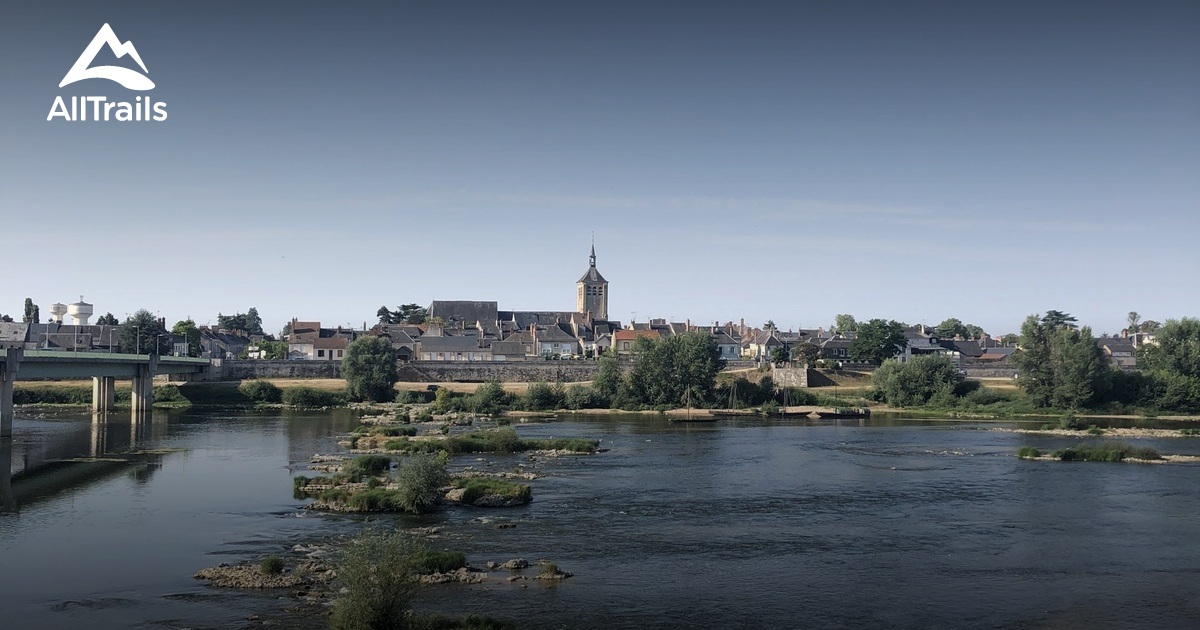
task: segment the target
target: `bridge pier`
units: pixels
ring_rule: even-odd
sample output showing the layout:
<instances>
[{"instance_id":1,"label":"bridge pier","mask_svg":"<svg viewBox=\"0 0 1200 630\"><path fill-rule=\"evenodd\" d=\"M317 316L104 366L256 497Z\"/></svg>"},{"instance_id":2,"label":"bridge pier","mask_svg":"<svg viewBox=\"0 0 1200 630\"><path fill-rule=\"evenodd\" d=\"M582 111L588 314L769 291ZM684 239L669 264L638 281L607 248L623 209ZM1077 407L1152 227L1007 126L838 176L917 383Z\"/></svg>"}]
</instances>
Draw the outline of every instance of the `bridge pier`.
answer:
<instances>
[{"instance_id":1,"label":"bridge pier","mask_svg":"<svg viewBox=\"0 0 1200 630\"><path fill-rule=\"evenodd\" d=\"M105 376L93 377L93 386L92 409L93 413L107 413L111 411L115 405L115 377Z\"/></svg>"},{"instance_id":2,"label":"bridge pier","mask_svg":"<svg viewBox=\"0 0 1200 630\"><path fill-rule=\"evenodd\" d=\"M13 404L13 385L17 375L19 364L23 356L23 349L9 349L6 353L4 361L0 365L0 440L11 439L14 413Z\"/></svg>"},{"instance_id":3,"label":"bridge pier","mask_svg":"<svg viewBox=\"0 0 1200 630\"><path fill-rule=\"evenodd\" d=\"M14 412L13 405L13 379L14 375L5 372L0 374L0 440L6 440L11 439Z\"/></svg>"},{"instance_id":4,"label":"bridge pier","mask_svg":"<svg viewBox=\"0 0 1200 630\"><path fill-rule=\"evenodd\" d=\"M153 394L153 371L139 366L137 376L133 378L131 403L132 409L132 418L135 422L144 417L149 411L151 407Z\"/></svg>"}]
</instances>

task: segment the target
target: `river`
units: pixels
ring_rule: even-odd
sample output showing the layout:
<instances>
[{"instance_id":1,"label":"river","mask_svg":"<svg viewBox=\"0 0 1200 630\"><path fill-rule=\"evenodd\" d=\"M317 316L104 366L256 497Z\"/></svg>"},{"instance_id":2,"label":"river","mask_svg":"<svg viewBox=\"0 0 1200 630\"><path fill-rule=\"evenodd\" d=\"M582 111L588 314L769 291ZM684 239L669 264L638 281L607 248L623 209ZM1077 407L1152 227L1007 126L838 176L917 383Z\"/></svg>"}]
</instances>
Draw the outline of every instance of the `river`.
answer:
<instances>
[{"instance_id":1,"label":"river","mask_svg":"<svg viewBox=\"0 0 1200 630\"><path fill-rule=\"evenodd\" d=\"M536 470L533 504L507 509L453 508L428 516L377 516L375 523L439 527L427 544L464 551L473 565L513 558L549 559L576 576L560 583L508 582L498 572L483 585L446 585L422 589L418 609L459 614L478 611L528 628L1059 627L1194 627L1200 620L1200 465L1027 462L1014 457L1018 445L1058 448L1081 440L988 430L1013 424L888 419L825 421L726 419L710 424L671 424L655 416L575 416L515 426L523 437L590 437L602 439L603 454L552 458L521 455L456 457L451 468ZM362 517L314 514L292 497L291 480L315 453L339 452L335 438L358 424L351 411L160 412L144 425L132 426L123 415L100 425L77 413L20 411L6 453L12 475L0 517L0 618L11 628L244 628L253 614L290 626L322 627L324 619L295 617L288 593L249 593L210 588L190 576L203 567L290 553L293 546L350 536L365 525ZM1164 453L1200 455L1200 438L1138 439Z\"/></svg>"}]
</instances>

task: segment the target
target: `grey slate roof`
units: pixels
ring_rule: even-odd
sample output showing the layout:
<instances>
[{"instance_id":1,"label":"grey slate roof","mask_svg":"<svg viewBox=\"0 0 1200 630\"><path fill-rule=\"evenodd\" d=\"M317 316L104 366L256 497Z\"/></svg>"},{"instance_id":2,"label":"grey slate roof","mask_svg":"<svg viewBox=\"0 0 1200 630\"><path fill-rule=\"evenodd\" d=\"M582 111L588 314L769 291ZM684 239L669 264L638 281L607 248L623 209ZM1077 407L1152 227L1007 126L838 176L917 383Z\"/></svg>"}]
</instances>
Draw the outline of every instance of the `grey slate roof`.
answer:
<instances>
[{"instance_id":1,"label":"grey slate roof","mask_svg":"<svg viewBox=\"0 0 1200 630\"><path fill-rule=\"evenodd\" d=\"M523 344L519 341L495 341L491 343L491 351L494 355L517 356L525 356Z\"/></svg>"},{"instance_id":2,"label":"grey slate roof","mask_svg":"<svg viewBox=\"0 0 1200 630\"><path fill-rule=\"evenodd\" d=\"M549 326L544 329L539 328L536 337L539 342L573 342L577 339L566 329L565 325L559 325Z\"/></svg>"},{"instance_id":3,"label":"grey slate roof","mask_svg":"<svg viewBox=\"0 0 1200 630\"><path fill-rule=\"evenodd\" d=\"M594 266L590 266L583 276L580 278L579 283L607 283L607 282Z\"/></svg>"},{"instance_id":4,"label":"grey slate roof","mask_svg":"<svg viewBox=\"0 0 1200 630\"><path fill-rule=\"evenodd\" d=\"M480 347L479 340L474 337L459 336L447 337L433 337L425 336L417 340L417 352L483 352L487 349Z\"/></svg>"},{"instance_id":5,"label":"grey slate roof","mask_svg":"<svg viewBox=\"0 0 1200 630\"><path fill-rule=\"evenodd\" d=\"M30 325L26 323L0 323L0 341L10 345L15 344L25 343Z\"/></svg>"},{"instance_id":6,"label":"grey slate roof","mask_svg":"<svg viewBox=\"0 0 1200 630\"><path fill-rule=\"evenodd\" d=\"M438 317L449 324L453 322L463 323L469 326L473 326L478 322L486 323L497 321L497 301L442 301L436 300L431 303L427 313L429 318Z\"/></svg>"}]
</instances>

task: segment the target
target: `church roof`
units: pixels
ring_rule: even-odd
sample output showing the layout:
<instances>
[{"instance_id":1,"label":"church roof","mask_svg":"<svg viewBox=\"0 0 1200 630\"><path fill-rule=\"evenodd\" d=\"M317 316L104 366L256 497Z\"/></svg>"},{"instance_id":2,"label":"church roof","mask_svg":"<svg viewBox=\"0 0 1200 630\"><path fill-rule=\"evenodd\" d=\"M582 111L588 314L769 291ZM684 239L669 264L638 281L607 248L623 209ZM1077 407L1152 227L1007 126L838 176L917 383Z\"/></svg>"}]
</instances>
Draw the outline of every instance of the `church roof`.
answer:
<instances>
[{"instance_id":1,"label":"church roof","mask_svg":"<svg viewBox=\"0 0 1200 630\"><path fill-rule=\"evenodd\" d=\"M580 278L579 283L605 283L607 282L599 272L595 266L591 266L585 274Z\"/></svg>"}]
</instances>

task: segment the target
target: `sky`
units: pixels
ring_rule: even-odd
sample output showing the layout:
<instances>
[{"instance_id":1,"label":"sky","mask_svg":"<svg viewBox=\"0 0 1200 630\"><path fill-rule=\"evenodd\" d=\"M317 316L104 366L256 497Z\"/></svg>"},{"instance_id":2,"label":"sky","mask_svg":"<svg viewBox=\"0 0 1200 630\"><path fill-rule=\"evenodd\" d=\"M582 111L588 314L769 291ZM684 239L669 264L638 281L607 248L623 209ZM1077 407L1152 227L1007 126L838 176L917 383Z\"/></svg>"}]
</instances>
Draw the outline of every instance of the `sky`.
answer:
<instances>
[{"instance_id":1,"label":"sky","mask_svg":"<svg viewBox=\"0 0 1200 630\"><path fill-rule=\"evenodd\" d=\"M838 313L932 325L953 316L997 334L1016 331L1025 316L1056 308L1100 332L1118 333L1131 309L1157 321L1200 314L1200 3L1146 2L267 2L10 2L0 12L0 312L19 317L26 296L41 306L83 299L120 318L140 308L201 324L256 306L270 331L297 317L331 326L373 324L378 306L447 299L498 300L501 310L572 310L593 237L600 271L610 283L610 318L766 322L787 328L829 326ZM136 93L104 78L57 86L104 23L138 51L156 88ZM169 118L160 122L46 121L56 96L165 101ZM93 63L137 67L105 48Z\"/></svg>"}]
</instances>

